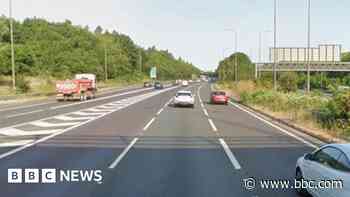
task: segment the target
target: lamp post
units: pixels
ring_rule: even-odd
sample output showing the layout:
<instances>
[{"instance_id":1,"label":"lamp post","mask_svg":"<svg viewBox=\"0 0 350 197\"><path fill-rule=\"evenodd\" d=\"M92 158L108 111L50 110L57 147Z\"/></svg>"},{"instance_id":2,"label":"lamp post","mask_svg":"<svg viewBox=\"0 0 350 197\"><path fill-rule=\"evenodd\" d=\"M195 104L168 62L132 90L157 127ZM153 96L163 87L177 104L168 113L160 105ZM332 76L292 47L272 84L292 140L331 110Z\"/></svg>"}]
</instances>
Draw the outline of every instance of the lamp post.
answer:
<instances>
[{"instance_id":1,"label":"lamp post","mask_svg":"<svg viewBox=\"0 0 350 197\"><path fill-rule=\"evenodd\" d=\"M273 54L274 52L273 57L273 78L274 90L277 90L277 81L276 64L276 56L277 40L277 0L274 0L274 47Z\"/></svg>"},{"instance_id":2,"label":"lamp post","mask_svg":"<svg viewBox=\"0 0 350 197\"><path fill-rule=\"evenodd\" d=\"M307 21L308 25L307 34L307 93L310 93L310 88L311 90L310 83L310 54L311 38L311 0L308 0L308 17Z\"/></svg>"},{"instance_id":3,"label":"lamp post","mask_svg":"<svg viewBox=\"0 0 350 197\"><path fill-rule=\"evenodd\" d=\"M16 87L16 81L15 64L15 60L14 43L13 26L12 9L12 0L9 0L9 12L10 28L10 32L11 48L11 54L12 76L12 87L15 91Z\"/></svg>"}]
</instances>

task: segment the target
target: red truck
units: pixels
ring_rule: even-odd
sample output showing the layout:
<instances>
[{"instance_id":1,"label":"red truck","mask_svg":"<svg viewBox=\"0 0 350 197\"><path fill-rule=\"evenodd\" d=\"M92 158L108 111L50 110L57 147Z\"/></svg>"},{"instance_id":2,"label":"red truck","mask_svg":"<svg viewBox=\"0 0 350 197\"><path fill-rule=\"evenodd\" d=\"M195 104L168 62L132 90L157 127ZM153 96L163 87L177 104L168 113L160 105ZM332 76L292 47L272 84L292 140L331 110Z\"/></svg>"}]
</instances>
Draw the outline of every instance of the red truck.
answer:
<instances>
[{"instance_id":1,"label":"red truck","mask_svg":"<svg viewBox=\"0 0 350 197\"><path fill-rule=\"evenodd\" d=\"M97 91L96 82L96 76L93 74L77 74L76 76L75 74L75 79L62 81L58 81L56 84L56 97L57 101L76 100L84 101L84 100L96 98L95 97Z\"/></svg>"}]
</instances>

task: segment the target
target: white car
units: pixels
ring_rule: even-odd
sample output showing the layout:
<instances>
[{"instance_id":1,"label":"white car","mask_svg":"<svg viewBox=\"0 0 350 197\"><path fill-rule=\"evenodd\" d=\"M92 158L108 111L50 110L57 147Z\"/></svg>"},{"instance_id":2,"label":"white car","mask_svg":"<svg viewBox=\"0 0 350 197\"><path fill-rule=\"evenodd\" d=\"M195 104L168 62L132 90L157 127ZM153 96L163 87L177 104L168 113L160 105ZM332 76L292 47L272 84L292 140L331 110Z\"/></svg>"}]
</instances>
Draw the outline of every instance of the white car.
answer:
<instances>
[{"instance_id":1,"label":"white car","mask_svg":"<svg viewBox=\"0 0 350 197\"><path fill-rule=\"evenodd\" d=\"M314 197L350 197L350 144L329 144L331 145L326 145L317 150L312 153L306 154L302 157L298 159L296 167L296 181L306 180L308 185L312 185L312 187L302 188L296 188L297 192L301 194L310 194ZM328 188L324 189L320 188L330 184L333 184L333 188Z\"/></svg>"},{"instance_id":2,"label":"white car","mask_svg":"<svg viewBox=\"0 0 350 197\"><path fill-rule=\"evenodd\" d=\"M189 85L188 81L184 80L183 79L182 84L183 87L187 87Z\"/></svg>"},{"instance_id":3,"label":"white car","mask_svg":"<svg viewBox=\"0 0 350 197\"><path fill-rule=\"evenodd\" d=\"M191 91L181 91L177 92L173 101L174 106L188 106L193 108L195 103L195 100L193 95Z\"/></svg>"}]
</instances>

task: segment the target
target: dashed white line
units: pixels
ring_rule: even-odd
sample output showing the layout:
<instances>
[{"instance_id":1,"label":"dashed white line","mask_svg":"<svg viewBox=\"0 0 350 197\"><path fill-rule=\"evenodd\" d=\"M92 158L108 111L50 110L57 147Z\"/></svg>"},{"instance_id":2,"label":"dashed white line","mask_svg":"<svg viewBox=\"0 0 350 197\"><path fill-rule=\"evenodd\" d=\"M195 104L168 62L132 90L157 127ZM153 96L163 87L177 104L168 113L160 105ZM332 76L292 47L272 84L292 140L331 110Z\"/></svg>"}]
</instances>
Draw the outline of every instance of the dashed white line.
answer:
<instances>
[{"instance_id":1,"label":"dashed white line","mask_svg":"<svg viewBox=\"0 0 350 197\"><path fill-rule=\"evenodd\" d=\"M129 151L136 143L139 139L140 138L134 138L132 141L123 151L117 158L109 167L109 169L114 169L126 155Z\"/></svg>"},{"instance_id":2,"label":"dashed white line","mask_svg":"<svg viewBox=\"0 0 350 197\"><path fill-rule=\"evenodd\" d=\"M159 116L162 112L164 109L165 108L161 108L157 113L157 116Z\"/></svg>"},{"instance_id":3,"label":"dashed white line","mask_svg":"<svg viewBox=\"0 0 350 197\"><path fill-rule=\"evenodd\" d=\"M229 102L230 104L239 109L247 113L257 119L282 132L296 139L313 148L317 148L319 147L315 145L310 142L309 142L298 136L280 127L266 120L251 112L234 103L230 101Z\"/></svg>"},{"instance_id":4,"label":"dashed white line","mask_svg":"<svg viewBox=\"0 0 350 197\"><path fill-rule=\"evenodd\" d=\"M206 109L204 108L203 107L203 111L206 116L209 117L209 115Z\"/></svg>"},{"instance_id":5,"label":"dashed white line","mask_svg":"<svg viewBox=\"0 0 350 197\"><path fill-rule=\"evenodd\" d=\"M154 116L146 125L143 129L145 131L148 129L155 120Z\"/></svg>"},{"instance_id":6,"label":"dashed white line","mask_svg":"<svg viewBox=\"0 0 350 197\"><path fill-rule=\"evenodd\" d=\"M219 140L219 141L223 148L227 156L232 164L236 170L240 170L241 168L241 166L238 161L233 154L229 147L226 143L221 137Z\"/></svg>"},{"instance_id":7,"label":"dashed white line","mask_svg":"<svg viewBox=\"0 0 350 197\"><path fill-rule=\"evenodd\" d=\"M217 129L217 128L212 120L213 119L208 119L209 122L214 132L215 131L216 133Z\"/></svg>"},{"instance_id":8,"label":"dashed white line","mask_svg":"<svg viewBox=\"0 0 350 197\"><path fill-rule=\"evenodd\" d=\"M40 112L45 111L43 110L37 110L28 112L22 113L20 113L12 115L6 116L6 118L12 118L26 115Z\"/></svg>"}]
</instances>

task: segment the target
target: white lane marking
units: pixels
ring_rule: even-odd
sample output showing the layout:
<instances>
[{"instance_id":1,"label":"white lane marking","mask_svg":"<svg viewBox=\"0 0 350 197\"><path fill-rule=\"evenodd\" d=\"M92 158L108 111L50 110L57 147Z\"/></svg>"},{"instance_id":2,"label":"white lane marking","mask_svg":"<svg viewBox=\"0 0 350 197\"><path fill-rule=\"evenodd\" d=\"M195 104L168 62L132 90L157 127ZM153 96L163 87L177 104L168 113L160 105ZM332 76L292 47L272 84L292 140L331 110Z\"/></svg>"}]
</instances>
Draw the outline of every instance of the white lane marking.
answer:
<instances>
[{"instance_id":1,"label":"white lane marking","mask_svg":"<svg viewBox=\"0 0 350 197\"><path fill-rule=\"evenodd\" d=\"M143 129L145 131L148 129L155 120L154 116L145 126Z\"/></svg>"},{"instance_id":2,"label":"white lane marking","mask_svg":"<svg viewBox=\"0 0 350 197\"><path fill-rule=\"evenodd\" d=\"M209 117L209 115L206 109L204 108L203 107L203 111L206 116Z\"/></svg>"},{"instance_id":3,"label":"white lane marking","mask_svg":"<svg viewBox=\"0 0 350 197\"><path fill-rule=\"evenodd\" d=\"M140 92L153 89L154 88L146 88L142 89L139 89L122 93L116 94L109 96L107 96L90 100L89 100L82 102L73 103L65 105L61 105L56 107L52 107L49 109L53 110L57 109L64 108L72 106L84 104L92 102L100 101L101 100L105 100L107 99L121 96L131 94Z\"/></svg>"},{"instance_id":4,"label":"white lane marking","mask_svg":"<svg viewBox=\"0 0 350 197\"><path fill-rule=\"evenodd\" d=\"M117 158L109 167L109 169L114 169L120 162L125 156L129 151L136 143L139 139L140 138L134 138L132 141L123 151Z\"/></svg>"},{"instance_id":5,"label":"white lane marking","mask_svg":"<svg viewBox=\"0 0 350 197\"><path fill-rule=\"evenodd\" d=\"M39 139L33 142L26 144L22 146L9 151L0 155L0 160L17 153L21 151L41 143L72 130L81 126L89 123L99 119L110 114L115 112L119 110L120 109L116 109L115 111L105 113L93 119L91 119L76 125L69 128L64 129L60 131L56 132L52 134ZM175 87L166 89L162 91L147 93L148 96L143 99L144 100L160 94L174 89L178 87L177 86ZM18 126L23 125L28 123L21 123L23 124L17 125ZM71 113L66 113L68 114L63 114L61 115L66 115ZM44 120L49 118L44 118L46 119L41 119ZM142 101L141 99L139 102Z\"/></svg>"},{"instance_id":6,"label":"white lane marking","mask_svg":"<svg viewBox=\"0 0 350 197\"><path fill-rule=\"evenodd\" d=\"M219 140L219 141L223 148L227 156L232 164L236 170L240 170L241 168L241 166L236 158L233 154L229 147L226 143L221 137Z\"/></svg>"},{"instance_id":7,"label":"white lane marking","mask_svg":"<svg viewBox=\"0 0 350 197\"><path fill-rule=\"evenodd\" d=\"M217 131L217 128L212 120L213 119L208 119L209 122L213 130L213 131Z\"/></svg>"},{"instance_id":8,"label":"white lane marking","mask_svg":"<svg viewBox=\"0 0 350 197\"><path fill-rule=\"evenodd\" d=\"M22 146L29 143L33 142L33 140L18 140L16 141L11 142L7 142L1 143L0 141L0 147L11 147Z\"/></svg>"},{"instance_id":9,"label":"white lane marking","mask_svg":"<svg viewBox=\"0 0 350 197\"><path fill-rule=\"evenodd\" d=\"M44 111L45 110L37 110L33 111L21 113L16 114L12 115L6 116L6 118L12 118L26 115L40 112Z\"/></svg>"},{"instance_id":10,"label":"white lane marking","mask_svg":"<svg viewBox=\"0 0 350 197\"><path fill-rule=\"evenodd\" d=\"M97 108L91 108L84 111L86 111L91 112L89 111L94 112L106 112L115 110L113 109L100 109L96 107Z\"/></svg>"},{"instance_id":11,"label":"white lane marking","mask_svg":"<svg viewBox=\"0 0 350 197\"><path fill-rule=\"evenodd\" d=\"M117 106L119 105L102 105L104 106L99 106L98 109L113 109Z\"/></svg>"},{"instance_id":12,"label":"white lane marking","mask_svg":"<svg viewBox=\"0 0 350 197\"><path fill-rule=\"evenodd\" d=\"M74 112L70 114L85 116L98 116L103 114L105 113L100 112L102 113L91 113L93 112L89 113L90 112L77 111L79 112Z\"/></svg>"},{"instance_id":13,"label":"white lane marking","mask_svg":"<svg viewBox=\"0 0 350 197\"><path fill-rule=\"evenodd\" d=\"M157 116L159 116L162 112L164 109L165 108L161 108L157 113Z\"/></svg>"},{"instance_id":14,"label":"white lane marking","mask_svg":"<svg viewBox=\"0 0 350 197\"><path fill-rule=\"evenodd\" d=\"M52 127L60 127L71 126L81 123L79 122L71 122L57 123L53 123L42 121L35 121L28 124L32 125L45 128Z\"/></svg>"},{"instance_id":15,"label":"white lane marking","mask_svg":"<svg viewBox=\"0 0 350 197\"><path fill-rule=\"evenodd\" d=\"M266 120L251 112L230 101L229 102L230 104L239 109L247 113L257 119L261 121L278 130L296 139L313 148L317 148L319 147L315 145L308 141L280 127Z\"/></svg>"},{"instance_id":16,"label":"white lane marking","mask_svg":"<svg viewBox=\"0 0 350 197\"><path fill-rule=\"evenodd\" d=\"M50 102L42 103L30 105L22 106L17 107L5 108L1 110L0 111L0 112L14 110L20 109L24 109L38 106L46 105L55 103L57 102L52 101Z\"/></svg>"},{"instance_id":17,"label":"white lane marking","mask_svg":"<svg viewBox=\"0 0 350 197\"><path fill-rule=\"evenodd\" d=\"M60 129L52 130L41 130L29 131L25 131L20 129L14 128L3 128L5 129L0 129L0 134L3 135L11 137L25 136L40 135L46 135L58 132L58 131L62 131Z\"/></svg>"},{"instance_id":18,"label":"white lane marking","mask_svg":"<svg viewBox=\"0 0 350 197\"><path fill-rule=\"evenodd\" d=\"M92 116L88 117L90 116L82 117L72 117L65 115L59 115L61 116L57 116L53 118L56 119L66 121L74 121L83 120L87 120L93 118Z\"/></svg>"}]
</instances>

